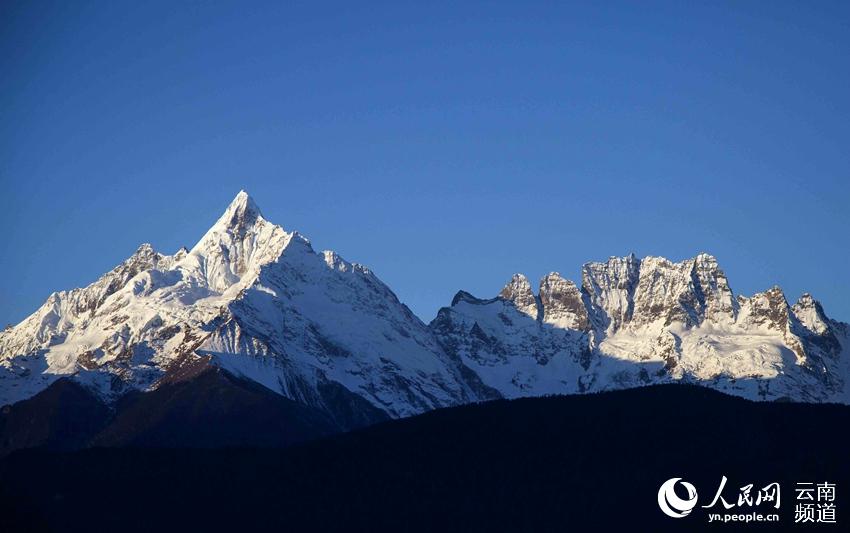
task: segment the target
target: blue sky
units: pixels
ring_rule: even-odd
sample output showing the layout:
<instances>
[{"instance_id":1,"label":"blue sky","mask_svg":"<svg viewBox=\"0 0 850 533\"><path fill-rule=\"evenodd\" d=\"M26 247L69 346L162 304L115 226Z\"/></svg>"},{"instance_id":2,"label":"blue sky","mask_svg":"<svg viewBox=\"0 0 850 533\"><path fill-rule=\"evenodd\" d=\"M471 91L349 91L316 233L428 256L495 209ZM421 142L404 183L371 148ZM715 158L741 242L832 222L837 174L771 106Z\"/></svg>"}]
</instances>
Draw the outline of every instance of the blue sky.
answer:
<instances>
[{"instance_id":1,"label":"blue sky","mask_svg":"<svg viewBox=\"0 0 850 533\"><path fill-rule=\"evenodd\" d=\"M270 220L308 235L317 249L334 249L347 259L368 265L426 322L461 288L483 297L495 295L513 272L523 272L535 281L552 269L578 281L581 263L634 252L680 260L705 250L717 256L736 293L750 294L780 283L792 303L804 290L814 293L832 317L850 321L850 3L835 3L559 3L281 3L146 3L11 2L0 3L0 279L0 325L21 321L53 291L89 284L147 241L166 254L195 243L241 188L249 191Z\"/></svg>"}]
</instances>

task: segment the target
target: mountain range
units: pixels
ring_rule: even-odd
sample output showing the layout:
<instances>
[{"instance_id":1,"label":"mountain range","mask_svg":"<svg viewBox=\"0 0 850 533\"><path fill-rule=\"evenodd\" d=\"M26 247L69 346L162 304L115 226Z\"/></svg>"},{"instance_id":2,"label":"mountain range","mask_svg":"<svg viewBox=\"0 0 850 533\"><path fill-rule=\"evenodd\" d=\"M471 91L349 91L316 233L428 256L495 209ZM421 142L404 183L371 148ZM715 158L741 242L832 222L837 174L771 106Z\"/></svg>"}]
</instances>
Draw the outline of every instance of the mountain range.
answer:
<instances>
[{"instance_id":1,"label":"mountain range","mask_svg":"<svg viewBox=\"0 0 850 533\"><path fill-rule=\"evenodd\" d=\"M110 409L137 396L214 375L277 395L288 409L308 409L310 427L348 429L445 407L492 399L593 392L672 382L699 384L749 399L850 403L850 325L829 318L813 296L804 293L792 306L778 286L749 297L735 295L716 259L706 253L677 263L660 257L616 257L583 265L580 286L554 272L541 279L536 290L525 276L517 273L494 298L481 299L461 290L427 325L414 315L372 271L331 251L315 252L307 238L267 221L254 201L243 190L195 246L166 256L147 244L88 287L53 293L30 317L0 333L0 406L32 398L59 382L73 382Z\"/></svg>"}]
</instances>

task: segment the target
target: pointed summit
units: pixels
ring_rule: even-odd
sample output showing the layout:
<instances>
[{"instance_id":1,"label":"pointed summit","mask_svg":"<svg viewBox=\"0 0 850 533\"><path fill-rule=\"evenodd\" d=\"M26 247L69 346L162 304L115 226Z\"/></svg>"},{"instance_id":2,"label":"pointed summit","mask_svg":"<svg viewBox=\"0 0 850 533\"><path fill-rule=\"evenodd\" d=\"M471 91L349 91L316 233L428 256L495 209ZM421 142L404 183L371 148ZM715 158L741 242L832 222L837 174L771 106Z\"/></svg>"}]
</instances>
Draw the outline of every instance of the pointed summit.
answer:
<instances>
[{"instance_id":1,"label":"pointed summit","mask_svg":"<svg viewBox=\"0 0 850 533\"><path fill-rule=\"evenodd\" d=\"M254 201L243 189L228 206L224 213L191 250L184 266L195 271L204 284L216 292L222 292L231 286L240 282L245 274L250 272L256 274L260 266L276 259L290 239L292 235L265 219Z\"/></svg>"},{"instance_id":2,"label":"pointed summit","mask_svg":"<svg viewBox=\"0 0 850 533\"><path fill-rule=\"evenodd\" d=\"M222 217L217 221L216 226L222 226L236 230L237 233L243 233L246 227L253 225L257 220L262 218L262 214L254 201L246 191L241 190L229 205Z\"/></svg>"},{"instance_id":3,"label":"pointed summit","mask_svg":"<svg viewBox=\"0 0 850 533\"><path fill-rule=\"evenodd\" d=\"M260 211L258 207L251 196L243 189L239 191L239 192L229 206L227 211L254 212L261 215Z\"/></svg>"},{"instance_id":4,"label":"pointed summit","mask_svg":"<svg viewBox=\"0 0 850 533\"><path fill-rule=\"evenodd\" d=\"M829 331L830 327L829 321L820 303L816 300L808 293L804 293L792 307L792 311L805 328L818 335L823 335Z\"/></svg>"},{"instance_id":5,"label":"pointed summit","mask_svg":"<svg viewBox=\"0 0 850 533\"><path fill-rule=\"evenodd\" d=\"M158 254L150 243L142 243L137 249L124 263L128 263L142 261L155 261L158 256Z\"/></svg>"},{"instance_id":6,"label":"pointed summit","mask_svg":"<svg viewBox=\"0 0 850 533\"><path fill-rule=\"evenodd\" d=\"M538 314L538 305L530 283L526 276L518 273L513 275L512 279L506 284L499 294L499 298L512 302L518 310L536 319Z\"/></svg>"}]
</instances>

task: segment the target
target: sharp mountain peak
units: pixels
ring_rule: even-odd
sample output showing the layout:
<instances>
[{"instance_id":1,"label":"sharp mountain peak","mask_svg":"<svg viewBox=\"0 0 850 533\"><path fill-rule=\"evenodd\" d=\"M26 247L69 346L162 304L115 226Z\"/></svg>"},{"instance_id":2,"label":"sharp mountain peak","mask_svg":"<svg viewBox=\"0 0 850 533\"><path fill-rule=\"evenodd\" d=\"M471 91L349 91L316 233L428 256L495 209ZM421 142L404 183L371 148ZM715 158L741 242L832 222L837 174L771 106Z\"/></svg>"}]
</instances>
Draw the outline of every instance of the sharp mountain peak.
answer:
<instances>
[{"instance_id":1,"label":"sharp mountain peak","mask_svg":"<svg viewBox=\"0 0 850 533\"><path fill-rule=\"evenodd\" d=\"M60 377L69 376L111 402L131 390L149 391L199 365L212 365L332 416L343 425L413 414L435 408L492 398L588 392L666 382L690 381L749 398L850 402L850 327L828 318L813 298L805 294L792 308L775 288L749 298L735 297L715 258L703 252L678 264L663 258L630 255L582 265L580 286L554 272L541 278L536 295L528 278L516 273L495 298L479 300L463 290L426 326L369 269L330 252L315 253L306 238L267 221L254 201L243 189L190 252L184 249L166 257L144 243L132 257L87 287L54 293L39 309L15 327L0 332L0 405L32 396Z\"/></svg>"}]
</instances>

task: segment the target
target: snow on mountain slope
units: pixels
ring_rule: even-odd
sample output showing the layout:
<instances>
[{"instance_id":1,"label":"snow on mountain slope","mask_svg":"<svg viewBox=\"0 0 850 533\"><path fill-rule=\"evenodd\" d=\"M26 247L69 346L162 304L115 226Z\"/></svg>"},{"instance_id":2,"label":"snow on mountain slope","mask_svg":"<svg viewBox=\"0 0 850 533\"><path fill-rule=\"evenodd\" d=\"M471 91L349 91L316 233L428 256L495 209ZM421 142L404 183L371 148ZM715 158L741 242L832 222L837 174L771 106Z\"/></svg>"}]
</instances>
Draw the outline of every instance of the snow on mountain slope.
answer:
<instances>
[{"instance_id":1,"label":"snow on mountain slope","mask_svg":"<svg viewBox=\"0 0 850 533\"><path fill-rule=\"evenodd\" d=\"M589 362L588 337L586 332L559 326L581 323L581 314L574 316L570 311L554 304L550 304L549 323L539 319L541 306L534 297L527 279L518 275L513 278L497 298L481 300L461 291L455 296L451 307L441 309L430 326L446 351L461 359L465 365L475 371L484 383L506 397L546 394L579 392L582 388L577 380ZM550 281L546 288L551 288L551 279L561 279L556 273L544 278Z\"/></svg>"},{"instance_id":2,"label":"snow on mountain slope","mask_svg":"<svg viewBox=\"0 0 850 533\"><path fill-rule=\"evenodd\" d=\"M86 288L51 294L42 307L18 325L0 332L0 405L36 395L59 376L71 376L109 401L131 390L154 390L164 383L190 378L211 364L330 415L340 427L356 427L388 417L406 416L439 407L492 398L593 391L670 381L696 382L750 398L849 402L848 326L829 319L815 300L805 294L792 308L778 287L749 298L735 297L717 261L706 253L677 264L663 258L629 256L583 266L581 287L553 272L542 278L536 293L528 279L516 274L494 299L482 300L460 291L427 327L366 267L346 261L333 252L316 253L306 238L267 221L249 195L241 191L222 215L193 248L168 256L143 245L130 258Z\"/></svg>"},{"instance_id":3,"label":"snow on mountain slope","mask_svg":"<svg viewBox=\"0 0 850 533\"><path fill-rule=\"evenodd\" d=\"M263 267L258 276L229 306L227 318L197 350L198 354L209 354L225 368L237 374L254 379L287 396L309 404L324 404L324 398L314 396L324 383L338 383L393 416L404 416L443 406L471 401L477 397L463 379L458 364L441 350L426 327L366 267L346 262L333 252L315 253L306 239L296 234L278 260Z\"/></svg>"},{"instance_id":4,"label":"snow on mountain slope","mask_svg":"<svg viewBox=\"0 0 850 533\"><path fill-rule=\"evenodd\" d=\"M478 372L483 382L508 397L601 390L672 381L696 382L753 399L788 398L803 401L850 401L846 383L850 376L847 325L828 319L819 304L806 294L791 308L778 286L750 298L734 297L726 277L713 257L704 253L678 264L657 256L638 259L633 255L584 265L581 291L555 273L542 278L537 297L525 277L516 274L496 299L482 300L460 291L449 308L442 308L430 326L446 349Z\"/></svg>"},{"instance_id":5,"label":"snow on mountain slope","mask_svg":"<svg viewBox=\"0 0 850 533\"><path fill-rule=\"evenodd\" d=\"M441 349L427 328L367 268L344 261L333 252L315 253L305 238L266 221L249 196L242 191L191 251L182 250L173 256L161 256L146 245L116 269L85 289L53 294L39 310L16 327L0 333L0 403L8 403L33 395L61 375L71 375L97 389L105 398L117 396L132 388L153 389L170 375L197 364L213 364L256 381L294 400L358 418L406 415L479 398L473 377Z\"/></svg>"}]
</instances>

